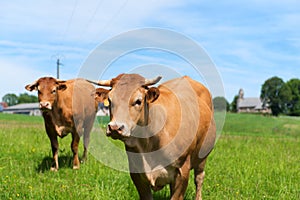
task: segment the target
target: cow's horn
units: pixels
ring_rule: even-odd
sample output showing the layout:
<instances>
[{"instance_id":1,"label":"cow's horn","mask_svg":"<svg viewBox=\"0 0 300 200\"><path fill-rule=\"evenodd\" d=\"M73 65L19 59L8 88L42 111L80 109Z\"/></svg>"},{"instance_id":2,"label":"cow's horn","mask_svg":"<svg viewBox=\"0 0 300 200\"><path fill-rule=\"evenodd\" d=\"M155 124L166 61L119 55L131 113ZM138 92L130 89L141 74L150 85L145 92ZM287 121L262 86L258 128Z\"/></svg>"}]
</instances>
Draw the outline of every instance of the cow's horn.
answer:
<instances>
[{"instance_id":1,"label":"cow's horn","mask_svg":"<svg viewBox=\"0 0 300 200\"><path fill-rule=\"evenodd\" d=\"M161 80L162 76L157 76L156 78L150 79L145 79L145 82L144 86L148 86L153 85L155 84Z\"/></svg>"},{"instance_id":2,"label":"cow's horn","mask_svg":"<svg viewBox=\"0 0 300 200\"><path fill-rule=\"evenodd\" d=\"M111 80L103 80L97 81L91 80L87 80L88 82L101 86L111 86Z\"/></svg>"},{"instance_id":3,"label":"cow's horn","mask_svg":"<svg viewBox=\"0 0 300 200\"><path fill-rule=\"evenodd\" d=\"M63 83L67 81L64 80L56 79L57 84L58 83Z\"/></svg>"}]
</instances>

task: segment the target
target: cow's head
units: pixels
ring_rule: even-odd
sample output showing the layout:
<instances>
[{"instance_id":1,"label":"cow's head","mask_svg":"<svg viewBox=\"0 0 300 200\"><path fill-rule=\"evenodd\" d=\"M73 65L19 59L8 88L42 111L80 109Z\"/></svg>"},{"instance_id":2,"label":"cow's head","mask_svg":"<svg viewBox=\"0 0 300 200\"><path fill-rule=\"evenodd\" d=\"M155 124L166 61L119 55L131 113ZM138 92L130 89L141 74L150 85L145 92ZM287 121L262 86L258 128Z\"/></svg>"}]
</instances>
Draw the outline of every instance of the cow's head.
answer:
<instances>
[{"instance_id":1,"label":"cow's head","mask_svg":"<svg viewBox=\"0 0 300 200\"><path fill-rule=\"evenodd\" d=\"M46 111L51 110L57 99L57 91L60 90L65 90L67 86L64 83L66 82L50 77L42 77L33 83L25 86L25 89L29 91L33 91L37 90L38 94L39 106L42 111Z\"/></svg>"},{"instance_id":2,"label":"cow's head","mask_svg":"<svg viewBox=\"0 0 300 200\"><path fill-rule=\"evenodd\" d=\"M149 104L153 102L158 98L160 93L158 88L154 87L149 88L148 86L156 84L161 78L160 76L154 79L147 79L137 74L122 74L117 77L111 80L94 82L98 85L112 87L108 90L101 88L96 89L95 98L98 102L109 101L110 115L110 121L107 127L107 135L115 139L118 139L130 136L133 129L137 126L143 126L147 125L148 121L148 108Z\"/></svg>"}]
</instances>

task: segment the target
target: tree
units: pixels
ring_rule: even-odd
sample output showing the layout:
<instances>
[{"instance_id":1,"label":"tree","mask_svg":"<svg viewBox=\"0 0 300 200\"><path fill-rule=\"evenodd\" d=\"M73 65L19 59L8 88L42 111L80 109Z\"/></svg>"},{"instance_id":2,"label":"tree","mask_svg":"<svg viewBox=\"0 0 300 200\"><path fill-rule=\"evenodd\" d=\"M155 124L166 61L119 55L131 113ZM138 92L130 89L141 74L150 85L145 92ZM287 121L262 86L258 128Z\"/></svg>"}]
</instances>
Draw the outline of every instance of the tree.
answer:
<instances>
[{"instance_id":1,"label":"tree","mask_svg":"<svg viewBox=\"0 0 300 200\"><path fill-rule=\"evenodd\" d=\"M17 104L18 103L18 99L17 95L16 95L12 93L10 93L6 94L4 97L3 95L2 101L7 103L8 106L12 106Z\"/></svg>"},{"instance_id":2,"label":"tree","mask_svg":"<svg viewBox=\"0 0 300 200\"><path fill-rule=\"evenodd\" d=\"M230 111L233 112L237 112L237 101L239 97L239 95L235 95L233 100L231 104L230 105Z\"/></svg>"},{"instance_id":3,"label":"tree","mask_svg":"<svg viewBox=\"0 0 300 200\"><path fill-rule=\"evenodd\" d=\"M260 96L263 101L264 106L269 105L271 109L274 116L277 116L282 113L287 114L289 102L291 101L291 91L290 89L284 82L281 78L275 76L265 81L265 82L262 86L261 92L261 96Z\"/></svg>"},{"instance_id":4,"label":"tree","mask_svg":"<svg viewBox=\"0 0 300 200\"><path fill-rule=\"evenodd\" d=\"M288 106L289 108L289 114L295 116L300 116L300 80L298 79L290 79L286 84L289 88L291 91L291 101L290 101Z\"/></svg>"},{"instance_id":5,"label":"tree","mask_svg":"<svg viewBox=\"0 0 300 200\"><path fill-rule=\"evenodd\" d=\"M213 100L214 110L219 111L228 111L229 109L229 104L225 98L223 97L215 97Z\"/></svg>"},{"instance_id":6,"label":"tree","mask_svg":"<svg viewBox=\"0 0 300 200\"><path fill-rule=\"evenodd\" d=\"M292 99L292 94L291 90L288 86L287 84L284 84L279 92L279 95L281 102L280 104L282 113L285 114L289 114L290 108L290 103Z\"/></svg>"},{"instance_id":7,"label":"tree","mask_svg":"<svg viewBox=\"0 0 300 200\"><path fill-rule=\"evenodd\" d=\"M18 98L18 103L31 103L38 102L38 97L34 95L30 95L27 93L23 93L19 95Z\"/></svg>"},{"instance_id":8,"label":"tree","mask_svg":"<svg viewBox=\"0 0 300 200\"><path fill-rule=\"evenodd\" d=\"M4 96L3 95L2 101L7 103L8 106L12 106L20 103L31 103L38 102L38 97L34 95L30 95L26 93L23 93L18 96L17 95L12 93L9 93Z\"/></svg>"}]
</instances>

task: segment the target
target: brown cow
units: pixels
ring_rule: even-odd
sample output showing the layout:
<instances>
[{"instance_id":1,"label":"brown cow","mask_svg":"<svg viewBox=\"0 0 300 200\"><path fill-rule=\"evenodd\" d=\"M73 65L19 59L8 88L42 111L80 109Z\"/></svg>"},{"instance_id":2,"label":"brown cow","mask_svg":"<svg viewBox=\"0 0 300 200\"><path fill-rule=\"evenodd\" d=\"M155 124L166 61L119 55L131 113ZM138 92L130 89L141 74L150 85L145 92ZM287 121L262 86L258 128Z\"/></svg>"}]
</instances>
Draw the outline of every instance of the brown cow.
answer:
<instances>
[{"instance_id":1,"label":"brown cow","mask_svg":"<svg viewBox=\"0 0 300 200\"><path fill-rule=\"evenodd\" d=\"M151 189L155 191L162 189L166 184L170 184L171 200L183 199L188 183L190 170L194 168L194 179L196 187L196 199L201 199L201 189L204 178L204 168L206 160L214 145L216 134L216 129L213 117L213 110L211 96L208 90L201 84L186 76L180 78L174 79L162 84L158 87L147 87L157 83L162 77L151 80L146 79L138 74L122 74L113 79L105 81L91 82L101 86L110 86L111 90L100 88L96 89L96 100L101 102L108 98L110 105L110 121L107 127L107 135L115 139L119 139L124 142L129 163L129 168L131 177L138 191L141 200L153 199Z\"/></svg>"},{"instance_id":2,"label":"brown cow","mask_svg":"<svg viewBox=\"0 0 300 200\"><path fill-rule=\"evenodd\" d=\"M83 162L87 157L87 151L89 143L90 134L94 121L97 109L97 104L92 95L95 89L93 85L82 79L76 79L63 81L50 77L43 77L33 83L26 86L25 88L30 91L37 90L40 109L41 109L47 134L50 140L53 154L53 163L51 167L51 171L57 171L59 167L58 162L58 143L57 136L62 138L71 132L72 134L72 140L71 147L73 154L73 169L79 169L80 165L78 154L78 145L81 137L83 134L84 144Z\"/></svg>"}]
</instances>

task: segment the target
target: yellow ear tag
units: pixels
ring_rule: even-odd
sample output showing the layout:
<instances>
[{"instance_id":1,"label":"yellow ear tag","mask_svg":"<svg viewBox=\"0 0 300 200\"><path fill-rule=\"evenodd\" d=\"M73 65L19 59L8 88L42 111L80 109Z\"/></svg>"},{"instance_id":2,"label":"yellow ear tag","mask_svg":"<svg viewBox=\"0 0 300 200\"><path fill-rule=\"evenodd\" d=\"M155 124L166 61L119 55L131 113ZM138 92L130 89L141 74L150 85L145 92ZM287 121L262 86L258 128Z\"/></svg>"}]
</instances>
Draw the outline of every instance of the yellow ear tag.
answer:
<instances>
[{"instance_id":1,"label":"yellow ear tag","mask_svg":"<svg viewBox=\"0 0 300 200\"><path fill-rule=\"evenodd\" d=\"M109 102L106 98L103 103L104 103L104 106L108 107L109 106Z\"/></svg>"}]
</instances>

